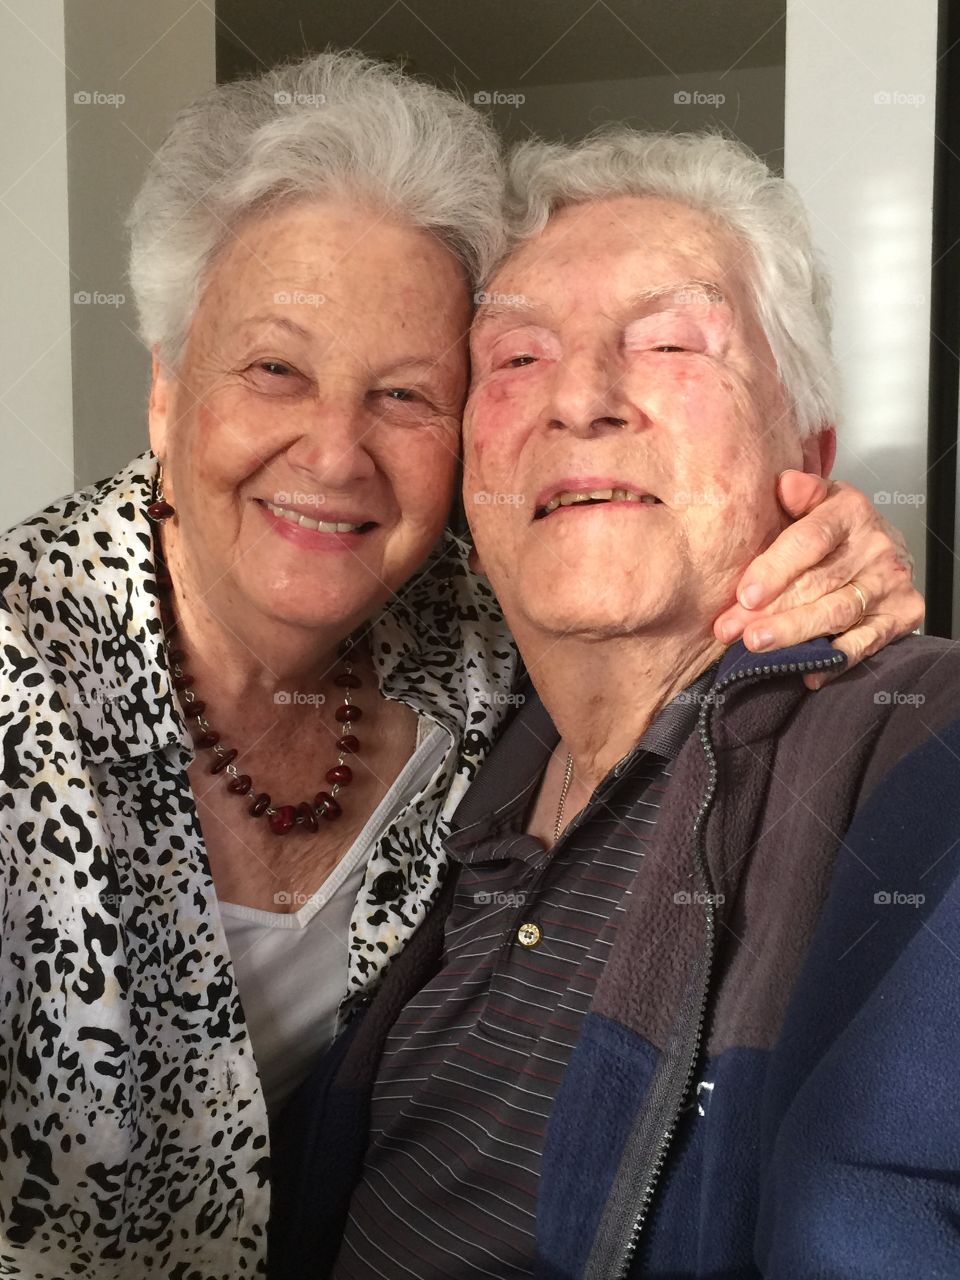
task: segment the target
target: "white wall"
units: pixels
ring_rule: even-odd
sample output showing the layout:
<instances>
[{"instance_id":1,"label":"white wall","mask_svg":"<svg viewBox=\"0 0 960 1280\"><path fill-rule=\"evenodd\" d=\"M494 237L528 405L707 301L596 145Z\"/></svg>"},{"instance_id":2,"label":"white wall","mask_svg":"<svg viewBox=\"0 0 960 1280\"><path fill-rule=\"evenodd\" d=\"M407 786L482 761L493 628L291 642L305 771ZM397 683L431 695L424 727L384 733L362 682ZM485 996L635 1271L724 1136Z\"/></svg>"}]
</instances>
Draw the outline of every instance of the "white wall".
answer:
<instances>
[{"instance_id":1,"label":"white wall","mask_svg":"<svg viewBox=\"0 0 960 1280\"><path fill-rule=\"evenodd\" d=\"M126 273L124 217L149 160L182 105L215 84L215 10L203 0L65 0L31 0L1 0L0 43L5 59L0 85L0 301L0 448L0 529L7 528L61 494L109 474L147 446L145 415L149 360L135 333L135 316Z\"/></svg>"},{"instance_id":2,"label":"white wall","mask_svg":"<svg viewBox=\"0 0 960 1280\"><path fill-rule=\"evenodd\" d=\"M509 93L523 93L523 103L492 105L499 125L510 140L523 140L531 132L572 141L598 126L614 120L642 129L698 129L722 127L736 135L776 166L782 163L783 67L768 67L736 67L729 71L702 71L679 77L669 75L563 84L523 85Z\"/></svg>"},{"instance_id":3,"label":"white wall","mask_svg":"<svg viewBox=\"0 0 960 1280\"><path fill-rule=\"evenodd\" d=\"M835 346L846 388L836 475L857 484L881 504L885 494L896 500L881 507L904 532L917 563L916 580L922 586L924 569L928 365L937 20L937 0L914 0L907 11L900 0L787 0L785 173L800 189L812 218L814 234L833 272L836 308Z\"/></svg>"},{"instance_id":4,"label":"white wall","mask_svg":"<svg viewBox=\"0 0 960 1280\"><path fill-rule=\"evenodd\" d=\"M70 282L68 237L66 119L64 103L64 25L62 0L5 0L0 7L0 45L5 55L0 85L0 293L0 449L0 528L8 527L73 486L74 466L71 399Z\"/></svg>"},{"instance_id":5,"label":"white wall","mask_svg":"<svg viewBox=\"0 0 960 1280\"><path fill-rule=\"evenodd\" d=\"M215 84L215 20L213 3L186 0L67 0L66 20L67 80L67 117L71 127L69 150L70 202L70 254L75 294L87 294L92 301L74 304L73 353L76 478L79 486L109 475L148 446L145 417L150 358L136 335L136 318L131 291L125 279L127 246L124 219L152 155L169 129L178 109Z\"/></svg>"}]
</instances>

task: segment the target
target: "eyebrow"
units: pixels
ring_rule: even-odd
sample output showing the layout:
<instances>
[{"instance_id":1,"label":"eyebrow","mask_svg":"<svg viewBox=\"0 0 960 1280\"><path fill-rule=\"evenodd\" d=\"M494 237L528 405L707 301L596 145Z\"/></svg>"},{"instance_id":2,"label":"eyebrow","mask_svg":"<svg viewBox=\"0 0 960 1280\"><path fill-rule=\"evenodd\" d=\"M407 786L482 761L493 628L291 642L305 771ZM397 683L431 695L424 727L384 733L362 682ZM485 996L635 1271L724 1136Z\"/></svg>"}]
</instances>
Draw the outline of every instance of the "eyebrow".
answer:
<instances>
[{"instance_id":1,"label":"eyebrow","mask_svg":"<svg viewBox=\"0 0 960 1280\"><path fill-rule=\"evenodd\" d=\"M471 330L475 331L489 324L493 324L508 318L528 318L542 310L542 304L536 300L524 296L524 300L511 303L482 302L478 304L471 325Z\"/></svg>"},{"instance_id":2,"label":"eyebrow","mask_svg":"<svg viewBox=\"0 0 960 1280\"><path fill-rule=\"evenodd\" d=\"M277 327L288 331L297 336L311 340L316 336L311 330L288 318L267 312L248 317L237 325L234 333L241 334L258 325ZM439 367L439 360L437 356L429 354L412 354L401 357L379 371L379 376L385 377L404 370L428 375Z\"/></svg>"},{"instance_id":3,"label":"eyebrow","mask_svg":"<svg viewBox=\"0 0 960 1280\"><path fill-rule=\"evenodd\" d=\"M623 310L628 311L663 300L669 300L681 305L704 304L715 306L728 306L727 300L720 287L715 282L697 279L672 282L648 288L632 295L625 302ZM544 305L536 299L525 297L523 301L510 303L482 302L477 306L471 327L473 332L506 319L526 320L543 311Z\"/></svg>"},{"instance_id":4,"label":"eyebrow","mask_svg":"<svg viewBox=\"0 0 960 1280\"><path fill-rule=\"evenodd\" d=\"M280 328L300 337L309 338L314 336L308 328L289 318L266 312L247 317L236 326L235 333L241 333L252 327L260 325L267 325Z\"/></svg>"},{"instance_id":5,"label":"eyebrow","mask_svg":"<svg viewBox=\"0 0 960 1280\"><path fill-rule=\"evenodd\" d=\"M268 313L260 313L243 320L236 328L235 332L241 332L256 325L261 325L279 327L304 338L313 339L316 335L312 330L289 318ZM438 356L428 353L421 354L417 353L401 357L390 365L389 369L411 366L435 367L438 363Z\"/></svg>"},{"instance_id":6,"label":"eyebrow","mask_svg":"<svg viewBox=\"0 0 960 1280\"><path fill-rule=\"evenodd\" d=\"M726 305L727 301L720 287L715 282L704 280L686 280L656 286L632 295L627 301L626 307L630 308L667 299L683 305L697 304Z\"/></svg>"}]
</instances>

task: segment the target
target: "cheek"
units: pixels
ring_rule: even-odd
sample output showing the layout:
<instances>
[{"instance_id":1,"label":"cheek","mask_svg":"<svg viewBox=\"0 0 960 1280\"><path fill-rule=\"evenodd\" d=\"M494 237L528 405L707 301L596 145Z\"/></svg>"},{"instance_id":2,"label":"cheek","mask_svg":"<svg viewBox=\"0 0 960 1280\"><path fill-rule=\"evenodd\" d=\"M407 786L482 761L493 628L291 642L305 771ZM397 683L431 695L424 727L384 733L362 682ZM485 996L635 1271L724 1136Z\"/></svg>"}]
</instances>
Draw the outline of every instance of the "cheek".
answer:
<instances>
[{"instance_id":1,"label":"cheek","mask_svg":"<svg viewBox=\"0 0 960 1280\"><path fill-rule=\"evenodd\" d=\"M277 433L274 423L276 415L263 410L253 414L245 396L241 394L224 394L197 404L189 429L192 461L199 482L210 488L231 489L257 473L274 453L273 438Z\"/></svg>"},{"instance_id":2,"label":"cheek","mask_svg":"<svg viewBox=\"0 0 960 1280\"><path fill-rule=\"evenodd\" d=\"M669 434L677 472L700 472L707 478L714 477L723 490L736 491L740 477L751 483L758 470L769 465L768 454L774 438L759 420L756 407L742 387L728 376L711 369L681 366L658 372L656 391L647 397L646 404L652 417L663 424Z\"/></svg>"},{"instance_id":3,"label":"cheek","mask_svg":"<svg viewBox=\"0 0 960 1280\"><path fill-rule=\"evenodd\" d=\"M497 567L507 577L511 576L516 564L516 548L517 540L526 524L525 510L522 506L497 501L498 491L495 486L488 487L481 483L465 490L464 497L464 508L473 540L485 564Z\"/></svg>"},{"instance_id":4,"label":"cheek","mask_svg":"<svg viewBox=\"0 0 960 1280\"><path fill-rule=\"evenodd\" d=\"M661 418L669 426L673 423L687 434L699 437L708 437L716 433L717 429L730 419L738 400L737 389L729 379L715 370L685 359L672 360L665 355L658 367L651 371L646 399L653 416Z\"/></svg>"},{"instance_id":5,"label":"cheek","mask_svg":"<svg viewBox=\"0 0 960 1280\"><path fill-rule=\"evenodd\" d=\"M701 548L694 556L720 572L725 568L741 568L773 540L784 523L775 494L776 467L772 466L754 431L738 438L731 434L726 440L713 442L683 453L677 463L684 473L680 486L694 494L683 521L691 548Z\"/></svg>"},{"instance_id":6,"label":"cheek","mask_svg":"<svg viewBox=\"0 0 960 1280\"><path fill-rule=\"evenodd\" d=\"M428 524L445 521L452 505L459 454L459 432L451 432L401 438L401 447L391 451L389 457L381 455L378 462L403 516Z\"/></svg>"},{"instance_id":7,"label":"cheek","mask_svg":"<svg viewBox=\"0 0 960 1280\"><path fill-rule=\"evenodd\" d=\"M530 420L532 389L507 380L487 383L474 391L469 401L464 433L464 463L468 470L496 466L507 459L520 444L518 428L523 422Z\"/></svg>"}]
</instances>

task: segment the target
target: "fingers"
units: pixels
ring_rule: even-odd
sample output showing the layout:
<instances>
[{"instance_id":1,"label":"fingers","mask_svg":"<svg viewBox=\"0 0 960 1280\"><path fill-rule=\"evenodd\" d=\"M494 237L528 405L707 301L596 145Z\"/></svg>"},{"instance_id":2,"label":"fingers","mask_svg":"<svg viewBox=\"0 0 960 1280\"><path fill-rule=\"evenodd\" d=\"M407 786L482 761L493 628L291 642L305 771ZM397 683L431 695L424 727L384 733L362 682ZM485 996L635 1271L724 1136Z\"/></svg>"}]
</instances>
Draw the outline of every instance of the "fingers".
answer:
<instances>
[{"instance_id":1,"label":"fingers","mask_svg":"<svg viewBox=\"0 0 960 1280\"><path fill-rule=\"evenodd\" d=\"M859 650L863 645L876 643L869 653L919 627L924 617L924 599L913 585L909 566L886 542L884 552L874 559L872 568L848 579L849 570L835 557L804 576L763 610L751 611L735 605L716 620L713 630L721 642L730 643L741 634L746 647L757 653L796 644L824 635L838 636L848 632L856 637L848 651L853 665L863 656Z\"/></svg>"},{"instance_id":2,"label":"fingers","mask_svg":"<svg viewBox=\"0 0 960 1280\"><path fill-rule=\"evenodd\" d=\"M730 643L741 634L747 647L757 652L794 644L825 634L839 635L851 627L856 635L850 650L851 664L918 626L923 618L923 599L912 585L912 563L902 534L882 518L863 494L841 482L831 484L826 498L819 499L820 487L794 471L781 477L781 495L787 510L798 510L813 503L811 510L782 532L775 542L749 566L740 583L737 604L717 618L713 631L722 642ZM866 608L851 585L855 582L862 592Z\"/></svg>"},{"instance_id":3,"label":"fingers","mask_svg":"<svg viewBox=\"0 0 960 1280\"><path fill-rule=\"evenodd\" d=\"M857 626L834 639L833 647L847 655L848 660L844 670L848 671L901 635L899 619L890 615L872 615ZM841 672L826 674L818 673L804 677L804 682L808 689L815 691L831 683Z\"/></svg>"},{"instance_id":4,"label":"fingers","mask_svg":"<svg viewBox=\"0 0 960 1280\"><path fill-rule=\"evenodd\" d=\"M856 555L845 545L830 553L810 569L801 572L778 597L767 606L768 610L777 612L812 603L848 587L852 581L857 581L867 600L867 608L878 607L884 598L899 588L900 584L910 582L909 571L903 562L898 560L885 534L878 529L861 535Z\"/></svg>"},{"instance_id":5,"label":"fingers","mask_svg":"<svg viewBox=\"0 0 960 1280\"><path fill-rule=\"evenodd\" d=\"M803 573L788 587L762 608L754 609L745 608L738 602L715 619L714 633L721 642L729 644L741 636L749 648L759 650L772 647L780 632L768 630L767 623L783 614L817 602L848 585L851 571L842 561L837 553L832 553L812 569ZM863 590L867 593L862 581L857 579ZM766 641L761 634L770 636Z\"/></svg>"},{"instance_id":6,"label":"fingers","mask_svg":"<svg viewBox=\"0 0 960 1280\"><path fill-rule=\"evenodd\" d=\"M743 638L745 646L756 653L795 645L825 635L835 636L872 625L872 616L864 612L859 595L847 584L840 589L829 593L812 602L766 614L760 618L752 618L744 629Z\"/></svg>"},{"instance_id":7,"label":"fingers","mask_svg":"<svg viewBox=\"0 0 960 1280\"><path fill-rule=\"evenodd\" d=\"M783 472L778 479L777 494L781 506L791 518L798 519L809 512L826 498L829 490L829 482L824 478L811 473L791 469Z\"/></svg>"},{"instance_id":8,"label":"fingers","mask_svg":"<svg viewBox=\"0 0 960 1280\"><path fill-rule=\"evenodd\" d=\"M755 609L767 605L793 585L800 576L821 565L828 556L838 553L832 565L837 574L837 583L850 580L864 564L866 555L875 554L879 546L890 546L890 536L866 496L843 482L830 483L826 497L818 498L820 486L805 489L803 481L794 481L795 473L785 473L780 487L789 498L817 505L783 531L769 548L754 560L744 573L737 588L737 600L742 607ZM879 539L866 549L864 543L875 535Z\"/></svg>"}]
</instances>

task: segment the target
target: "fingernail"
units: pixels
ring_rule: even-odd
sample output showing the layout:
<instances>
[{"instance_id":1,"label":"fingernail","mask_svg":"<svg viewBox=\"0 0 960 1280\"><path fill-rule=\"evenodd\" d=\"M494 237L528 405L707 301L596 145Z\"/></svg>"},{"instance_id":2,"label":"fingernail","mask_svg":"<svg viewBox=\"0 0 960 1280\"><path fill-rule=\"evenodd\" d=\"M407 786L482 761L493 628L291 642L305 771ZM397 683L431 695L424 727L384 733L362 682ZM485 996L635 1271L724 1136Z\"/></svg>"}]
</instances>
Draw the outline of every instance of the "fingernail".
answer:
<instances>
[{"instance_id":1,"label":"fingernail","mask_svg":"<svg viewBox=\"0 0 960 1280\"><path fill-rule=\"evenodd\" d=\"M760 602L762 598L762 589L760 585L756 584L751 584L744 588L739 594L739 602L745 608L751 609L757 606Z\"/></svg>"},{"instance_id":2,"label":"fingernail","mask_svg":"<svg viewBox=\"0 0 960 1280\"><path fill-rule=\"evenodd\" d=\"M732 620L727 620L720 625L720 637L724 642L729 643L736 639L741 633L741 628L739 624Z\"/></svg>"},{"instance_id":3,"label":"fingernail","mask_svg":"<svg viewBox=\"0 0 960 1280\"><path fill-rule=\"evenodd\" d=\"M775 639L774 634L768 630L759 630L751 633L752 639L752 647L758 650L772 647Z\"/></svg>"}]
</instances>

